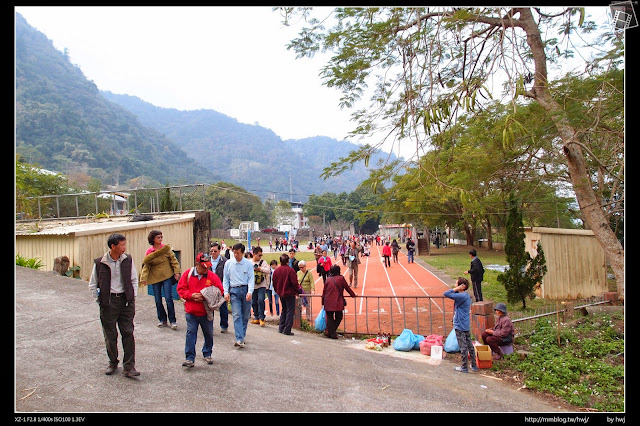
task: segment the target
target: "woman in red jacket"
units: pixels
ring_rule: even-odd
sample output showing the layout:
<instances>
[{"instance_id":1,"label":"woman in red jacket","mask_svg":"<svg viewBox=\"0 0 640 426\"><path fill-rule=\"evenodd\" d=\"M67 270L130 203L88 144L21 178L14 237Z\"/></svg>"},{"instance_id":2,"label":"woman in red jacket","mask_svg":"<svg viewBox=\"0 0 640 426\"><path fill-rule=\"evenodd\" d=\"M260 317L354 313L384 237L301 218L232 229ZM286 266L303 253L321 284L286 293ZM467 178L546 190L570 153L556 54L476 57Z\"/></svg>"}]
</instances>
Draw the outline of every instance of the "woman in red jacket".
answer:
<instances>
[{"instance_id":1,"label":"woman in red jacket","mask_svg":"<svg viewBox=\"0 0 640 426\"><path fill-rule=\"evenodd\" d=\"M386 267L390 267L391 263L390 259L392 254L391 252L391 248L388 241L387 241L383 247L383 255L385 266Z\"/></svg>"},{"instance_id":2,"label":"woman in red jacket","mask_svg":"<svg viewBox=\"0 0 640 426\"><path fill-rule=\"evenodd\" d=\"M322 277L323 281L323 284L326 283L326 279L329 274L330 270L331 270L332 264L331 258L327 255L327 251L322 249L322 256L318 260L318 267L319 265L318 271Z\"/></svg>"},{"instance_id":3,"label":"woman in red jacket","mask_svg":"<svg viewBox=\"0 0 640 426\"><path fill-rule=\"evenodd\" d=\"M325 335L333 339L337 339L336 331L342 321L344 308L346 304L343 293L345 289L354 299L356 295L347 283L343 276L340 273L340 269L339 265L333 265L323 287L322 302L326 313L327 323Z\"/></svg>"}]
</instances>

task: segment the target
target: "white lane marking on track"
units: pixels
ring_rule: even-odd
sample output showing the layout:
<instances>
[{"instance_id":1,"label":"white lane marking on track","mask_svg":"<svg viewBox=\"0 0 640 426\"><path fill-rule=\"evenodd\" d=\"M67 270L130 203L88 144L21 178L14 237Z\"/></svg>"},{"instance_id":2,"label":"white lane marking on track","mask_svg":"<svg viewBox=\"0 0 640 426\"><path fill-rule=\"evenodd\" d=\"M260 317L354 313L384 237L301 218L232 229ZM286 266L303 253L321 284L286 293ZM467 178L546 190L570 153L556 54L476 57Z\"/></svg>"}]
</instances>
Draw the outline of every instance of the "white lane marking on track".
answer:
<instances>
[{"instance_id":1,"label":"white lane marking on track","mask_svg":"<svg viewBox=\"0 0 640 426\"><path fill-rule=\"evenodd\" d=\"M399 262L398 263L405 271L418 287L426 296L430 296L422 287L411 274L402 264L403 263ZM441 311L439 312L443 312L443 311L439 305L437 304L433 298L430 298L430 301ZM427 272L429 272L428 269Z\"/></svg>"},{"instance_id":2,"label":"white lane marking on track","mask_svg":"<svg viewBox=\"0 0 640 426\"><path fill-rule=\"evenodd\" d=\"M363 276L362 283L361 296L364 296L365 289L366 285L366 280L369 260L371 256L367 256L366 262L365 265L364 278ZM358 311L359 314L363 313L362 312L364 302L364 298L362 297L360 299L360 305Z\"/></svg>"},{"instance_id":3,"label":"white lane marking on track","mask_svg":"<svg viewBox=\"0 0 640 426\"><path fill-rule=\"evenodd\" d=\"M383 262L383 268L391 289L393 296L397 296L396 295L395 290L394 288L387 271L387 267L386 267ZM399 313L403 313L401 308L398 300L397 297L394 297L395 300L398 307L398 308ZM379 251L378 246L376 246L376 250L377 250L379 256L381 256L380 249Z\"/></svg>"}]
</instances>

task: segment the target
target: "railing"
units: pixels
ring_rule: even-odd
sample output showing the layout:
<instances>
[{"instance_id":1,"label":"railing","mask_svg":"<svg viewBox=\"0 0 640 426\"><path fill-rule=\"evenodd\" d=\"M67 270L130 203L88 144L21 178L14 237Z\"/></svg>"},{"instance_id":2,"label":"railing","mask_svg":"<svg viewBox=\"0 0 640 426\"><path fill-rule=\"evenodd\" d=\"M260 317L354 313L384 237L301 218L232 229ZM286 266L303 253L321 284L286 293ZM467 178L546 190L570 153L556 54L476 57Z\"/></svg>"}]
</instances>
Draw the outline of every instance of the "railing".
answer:
<instances>
[{"instance_id":1,"label":"railing","mask_svg":"<svg viewBox=\"0 0 640 426\"><path fill-rule=\"evenodd\" d=\"M376 296L372 295L351 297L347 294L345 298L347 304L338 331L345 335L374 335L378 333L387 333L397 337L405 328L411 330L416 334L427 336L433 334L448 335L452 327L453 309L453 300L440 296ZM320 294L305 294L300 296L307 298L309 305L302 317L313 327L321 305Z\"/></svg>"},{"instance_id":2,"label":"railing","mask_svg":"<svg viewBox=\"0 0 640 426\"><path fill-rule=\"evenodd\" d=\"M534 309L521 312L513 312L509 314L516 330L516 335L524 335L530 333L533 329L537 320L544 317L555 316L555 320L559 322L565 322L567 318L571 316L573 311L581 309L588 306L593 306L603 304L610 304L611 302L600 296L587 299L583 299L568 301L558 302Z\"/></svg>"},{"instance_id":3,"label":"railing","mask_svg":"<svg viewBox=\"0 0 640 426\"><path fill-rule=\"evenodd\" d=\"M410 329L416 334L423 335L438 334L446 337L452 328L453 314L453 301L443 296L357 296L353 298L346 294L347 305L338 331L345 335L374 335L378 333L388 333L394 336L398 335L406 328ZM568 302L560 302L531 310L509 313L518 336L529 333L534 327L537 319L549 316L555 316L554 320L563 321L574 311L589 306L611 303L599 296L587 299L575 300ZM321 306L320 295L316 294L304 294L308 301L309 305L302 317L313 327Z\"/></svg>"},{"instance_id":4,"label":"railing","mask_svg":"<svg viewBox=\"0 0 640 426\"><path fill-rule=\"evenodd\" d=\"M116 216L120 215L152 213L167 213L206 210L206 185L202 184L185 185L115 191L84 192L20 198L16 202L16 220L53 219L64 219L79 218L103 214Z\"/></svg>"}]
</instances>

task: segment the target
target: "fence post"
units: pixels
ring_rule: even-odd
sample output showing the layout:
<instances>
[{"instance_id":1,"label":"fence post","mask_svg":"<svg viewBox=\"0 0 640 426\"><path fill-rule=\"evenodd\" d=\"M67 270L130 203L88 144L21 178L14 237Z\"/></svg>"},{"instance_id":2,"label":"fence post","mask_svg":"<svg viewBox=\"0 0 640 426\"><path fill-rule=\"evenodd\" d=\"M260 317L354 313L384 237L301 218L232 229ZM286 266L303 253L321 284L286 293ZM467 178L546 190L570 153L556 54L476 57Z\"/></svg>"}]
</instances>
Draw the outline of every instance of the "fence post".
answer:
<instances>
[{"instance_id":1,"label":"fence post","mask_svg":"<svg viewBox=\"0 0 640 426\"><path fill-rule=\"evenodd\" d=\"M301 298L296 296L295 301L296 299L295 305L294 316L292 328L299 329L301 328L301 321L302 315L301 313L302 309L301 302Z\"/></svg>"},{"instance_id":2,"label":"fence post","mask_svg":"<svg viewBox=\"0 0 640 426\"><path fill-rule=\"evenodd\" d=\"M481 340L482 332L486 329L494 327L495 323L493 308L493 302L482 301L480 302L476 302L471 305L471 317L472 331L474 336L477 341Z\"/></svg>"}]
</instances>

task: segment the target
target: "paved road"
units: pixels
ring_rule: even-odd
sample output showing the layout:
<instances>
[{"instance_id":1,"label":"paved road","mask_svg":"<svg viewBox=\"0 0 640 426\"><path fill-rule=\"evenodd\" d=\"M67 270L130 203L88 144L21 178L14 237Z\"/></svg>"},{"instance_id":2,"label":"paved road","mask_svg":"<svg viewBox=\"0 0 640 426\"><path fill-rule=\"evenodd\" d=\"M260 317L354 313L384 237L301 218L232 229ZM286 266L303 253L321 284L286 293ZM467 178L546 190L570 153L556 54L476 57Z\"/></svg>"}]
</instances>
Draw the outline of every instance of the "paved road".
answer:
<instances>
[{"instance_id":1,"label":"paved road","mask_svg":"<svg viewBox=\"0 0 640 426\"><path fill-rule=\"evenodd\" d=\"M270 324L263 328L249 323L245 349L233 348L233 333L221 334L216 322L213 354L214 364L208 365L198 357L195 367L186 371L181 365L184 358L185 324L183 306L177 303L179 330L158 329L153 298L141 290L137 302L135 323L136 367L142 374L136 379L127 378L120 374L104 375L107 359L98 316L98 308L89 295L86 282L26 268L16 267L15 292L15 413L174 412L379 412L567 412L564 408L491 377L486 372L465 374L453 371L459 355L450 356L439 365L432 365L417 351L406 354L386 347L381 353L365 349L361 341L348 339L330 340L313 333L296 331L294 336L279 335L276 325ZM197 347L200 351L203 338L200 334Z\"/></svg>"}]
</instances>

